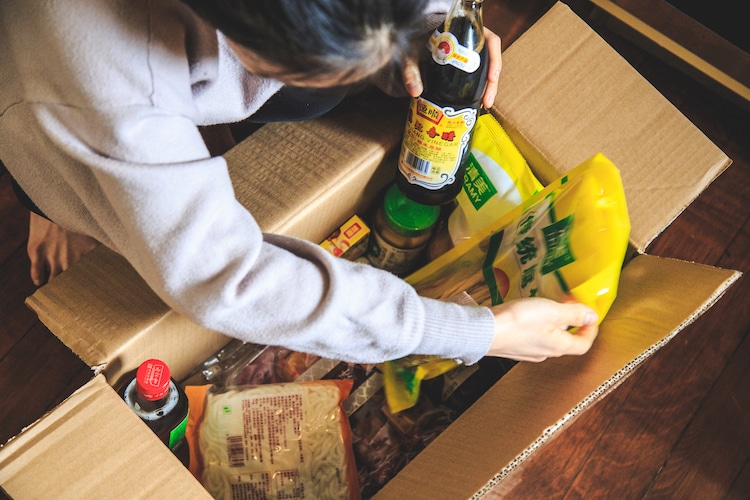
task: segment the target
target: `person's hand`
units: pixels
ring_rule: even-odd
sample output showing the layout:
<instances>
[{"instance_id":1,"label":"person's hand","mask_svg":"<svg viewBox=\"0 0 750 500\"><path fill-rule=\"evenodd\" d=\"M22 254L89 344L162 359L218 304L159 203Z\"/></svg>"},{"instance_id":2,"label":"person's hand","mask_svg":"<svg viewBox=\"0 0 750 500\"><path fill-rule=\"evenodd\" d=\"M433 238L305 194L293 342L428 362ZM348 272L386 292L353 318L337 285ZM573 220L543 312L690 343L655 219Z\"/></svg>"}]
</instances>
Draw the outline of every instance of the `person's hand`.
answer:
<instances>
[{"instance_id":1,"label":"person's hand","mask_svg":"<svg viewBox=\"0 0 750 500\"><path fill-rule=\"evenodd\" d=\"M488 355L508 358L513 360L539 362L551 357L559 357L565 355L580 355L588 352L598 333L597 318L596 312L587 306L579 303L562 303L542 298L522 298L492 307L495 318L495 336ZM574 332L569 331L568 327L579 327Z\"/></svg>"},{"instance_id":2,"label":"person's hand","mask_svg":"<svg viewBox=\"0 0 750 500\"><path fill-rule=\"evenodd\" d=\"M485 108L491 108L497 95L499 76L502 69L502 45L500 37L486 27L484 29L486 43L488 49L489 61L487 85L483 96L482 103ZM402 70L402 74L405 86L408 93L411 97L417 97L423 92L423 85L420 72L417 61L413 59L409 59L405 61Z\"/></svg>"},{"instance_id":3,"label":"person's hand","mask_svg":"<svg viewBox=\"0 0 750 500\"><path fill-rule=\"evenodd\" d=\"M85 254L97 246L99 242L89 237L68 231L47 219L31 211L30 216L29 235L27 246L27 250L31 263L30 273L32 281L37 287L43 285L61 273L81 258Z\"/></svg>"}]
</instances>

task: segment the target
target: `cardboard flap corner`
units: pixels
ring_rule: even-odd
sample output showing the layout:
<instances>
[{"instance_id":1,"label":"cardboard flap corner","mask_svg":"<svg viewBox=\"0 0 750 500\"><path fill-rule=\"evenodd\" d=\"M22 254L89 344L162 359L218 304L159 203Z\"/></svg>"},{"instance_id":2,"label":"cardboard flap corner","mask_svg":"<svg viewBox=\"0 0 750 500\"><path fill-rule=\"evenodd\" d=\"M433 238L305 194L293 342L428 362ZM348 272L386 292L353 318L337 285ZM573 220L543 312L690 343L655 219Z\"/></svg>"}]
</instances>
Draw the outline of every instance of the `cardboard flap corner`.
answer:
<instances>
[{"instance_id":1,"label":"cardboard flap corner","mask_svg":"<svg viewBox=\"0 0 750 500\"><path fill-rule=\"evenodd\" d=\"M376 498L398 498L406 491L419 493L412 498L478 498L492 489L524 460L567 423L622 382L642 363L706 310L738 279L741 273L709 266L640 254L624 269L621 281L621 292L601 326L600 333L590 351L586 355L551 358L542 363L519 363L430 444L429 453L421 453L379 492ZM446 467L441 461L450 456L458 466Z\"/></svg>"},{"instance_id":2,"label":"cardboard flap corner","mask_svg":"<svg viewBox=\"0 0 750 500\"><path fill-rule=\"evenodd\" d=\"M371 205L375 197L393 177L396 161L393 155L402 137L406 104L374 89L352 97L322 117L306 121L267 124L225 154L237 198L252 214L264 231L320 242L352 214L360 214Z\"/></svg>"},{"instance_id":3,"label":"cardboard flap corner","mask_svg":"<svg viewBox=\"0 0 750 500\"><path fill-rule=\"evenodd\" d=\"M632 227L631 242L641 252L665 228L731 163L730 159L610 46L566 5L557 2L543 17L504 52L498 95L492 110L545 185L597 153L603 153L620 169L629 207Z\"/></svg>"},{"instance_id":4,"label":"cardboard flap corner","mask_svg":"<svg viewBox=\"0 0 750 500\"><path fill-rule=\"evenodd\" d=\"M196 479L127 406L107 383L103 375L98 375L77 391L57 407L0 449L0 484L14 498L48 498L53 491L57 499L97 498L211 498ZM139 477L149 478L142 485L135 480Z\"/></svg>"}]
</instances>

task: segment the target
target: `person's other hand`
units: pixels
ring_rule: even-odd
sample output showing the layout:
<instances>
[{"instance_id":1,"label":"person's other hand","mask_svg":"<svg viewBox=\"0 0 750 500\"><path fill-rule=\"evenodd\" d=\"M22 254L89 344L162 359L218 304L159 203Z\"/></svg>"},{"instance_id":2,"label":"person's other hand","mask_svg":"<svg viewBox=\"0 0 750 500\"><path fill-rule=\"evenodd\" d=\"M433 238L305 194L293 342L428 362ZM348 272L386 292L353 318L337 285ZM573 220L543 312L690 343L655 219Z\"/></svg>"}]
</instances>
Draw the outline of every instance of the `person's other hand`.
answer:
<instances>
[{"instance_id":1,"label":"person's other hand","mask_svg":"<svg viewBox=\"0 0 750 500\"><path fill-rule=\"evenodd\" d=\"M495 336L488 355L508 358L514 360L539 362L551 357L559 357L565 355L580 355L588 352L598 333L598 318L596 312L587 306L579 303L562 303L539 297L518 299L493 307L495 319ZM569 331L568 327L579 327L574 332Z\"/></svg>"},{"instance_id":2,"label":"person's other hand","mask_svg":"<svg viewBox=\"0 0 750 500\"><path fill-rule=\"evenodd\" d=\"M486 27L484 29L486 43L488 48L489 61L487 85L482 100L482 105L486 108L491 108L497 95L499 76L502 69L502 45L500 37ZM403 65L402 72L405 87L411 97L417 97L423 92L423 85L420 72L417 61L413 59L407 59Z\"/></svg>"},{"instance_id":3,"label":"person's other hand","mask_svg":"<svg viewBox=\"0 0 750 500\"><path fill-rule=\"evenodd\" d=\"M31 263L30 273L32 281L37 287L43 285L61 273L81 258L85 254L97 246L98 242L90 237L71 232L46 219L31 211L30 215L29 236L27 244L27 250Z\"/></svg>"}]
</instances>

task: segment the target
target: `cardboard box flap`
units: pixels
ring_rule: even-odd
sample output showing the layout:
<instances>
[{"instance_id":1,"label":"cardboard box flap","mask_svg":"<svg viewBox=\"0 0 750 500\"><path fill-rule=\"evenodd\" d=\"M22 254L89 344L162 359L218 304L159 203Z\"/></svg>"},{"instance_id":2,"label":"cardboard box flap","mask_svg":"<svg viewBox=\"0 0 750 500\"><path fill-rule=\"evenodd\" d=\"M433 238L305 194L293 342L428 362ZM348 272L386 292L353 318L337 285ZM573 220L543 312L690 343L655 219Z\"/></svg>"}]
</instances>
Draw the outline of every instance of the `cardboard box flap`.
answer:
<instances>
[{"instance_id":1,"label":"cardboard box flap","mask_svg":"<svg viewBox=\"0 0 750 500\"><path fill-rule=\"evenodd\" d=\"M213 352L228 342L228 337L205 329L169 309L147 285L124 258L101 245L90 252L80 261L29 297L26 302L37 314L41 322L86 363L97 371L103 369L112 384L124 373L135 368L144 358L159 357L168 363L175 377L179 379L186 375L201 361L207 352ZM152 330L158 330L158 336L151 335Z\"/></svg>"},{"instance_id":2,"label":"cardboard box flap","mask_svg":"<svg viewBox=\"0 0 750 500\"><path fill-rule=\"evenodd\" d=\"M198 481L123 402L100 374L81 388L55 409L6 444L0 457L0 484L14 498L46 498L67 499L98 498L211 498Z\"/></svg>"},{"instance_id":3,"label":"cardboard box flap","mask_svg":"<svg viewBox=\"0 0 750 500\"><path fill-rule=\"evenodd\" d=\"M238 199L253 215L264 231L293 236L319 243L351 215L360 214L370 205L388 181L392 181L396 172L396 158L388 156L395 154L402 137L407 101L396 100L371 88L318 119L303 122L267 124L225 155ZM375 165L386 170L385 175L378 175Z\"/></svg>"},{"instance_id":4,"label":"cardboard box flap","mask_svg":"<svg viewBox=\"0 0 750 500\"><path fill-rule=\"evenodd\" d=\"M530 454L587 407L614 388L644 361L714 303L741 274L735 271L640 254L624 268L621 280L620 294L611 309L590 352L585 355L550 359L542 363L519 363L431 443L427 451L419 455L382 489L376 498L403 498L403 492L410 491L413 498L462 498L481 497Z\"/></svg>"},{"instance_id":5,"label":"cardboard box flap","mask_svg":"<svg viewBox=\"0 0 750 500\"><path fill-rule=\"evenodd\" d=\"M545 185L600 151L616 164L621 172L632 223L631 244L641 252L670 223L731 163L728 157L716 146L616 52L565 5L558 3L504 52L498 96L492 110Z\"/></svg>"}]
</instances>

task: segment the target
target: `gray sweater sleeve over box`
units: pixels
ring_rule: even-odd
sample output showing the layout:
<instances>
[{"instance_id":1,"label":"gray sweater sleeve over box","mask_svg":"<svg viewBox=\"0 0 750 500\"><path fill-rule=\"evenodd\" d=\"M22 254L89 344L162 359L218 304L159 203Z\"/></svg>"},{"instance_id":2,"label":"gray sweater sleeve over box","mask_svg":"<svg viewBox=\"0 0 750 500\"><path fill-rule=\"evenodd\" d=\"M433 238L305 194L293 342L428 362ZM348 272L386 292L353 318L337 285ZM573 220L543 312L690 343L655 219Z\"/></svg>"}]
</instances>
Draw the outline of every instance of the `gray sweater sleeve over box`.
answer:
<instances>
[{"instance_id":1,"label":"gray sweater sleeve over box","mask_svg":"<svg viewBox=\"0 0 750 500\"><path fill-rule=\"evenodd\" d=\"M0 4L0 152L0 157L19 184L50 218L70 230L91 236L124 256L167 305L207 328L247 341L271 344L342 360L373 363L413 354L431 354L473 363L486 353L492 340L493 320L489 308L462 306L419 297L409 284L387 272L333 257L315 243L262 232L250 213L236 201L224 158L209 156L197 126L238 121L250 116L282 85L247 73L230 52L221 34L210 28L177 0L67 1L3 0Z\"/></svg>"}]
</instances>

